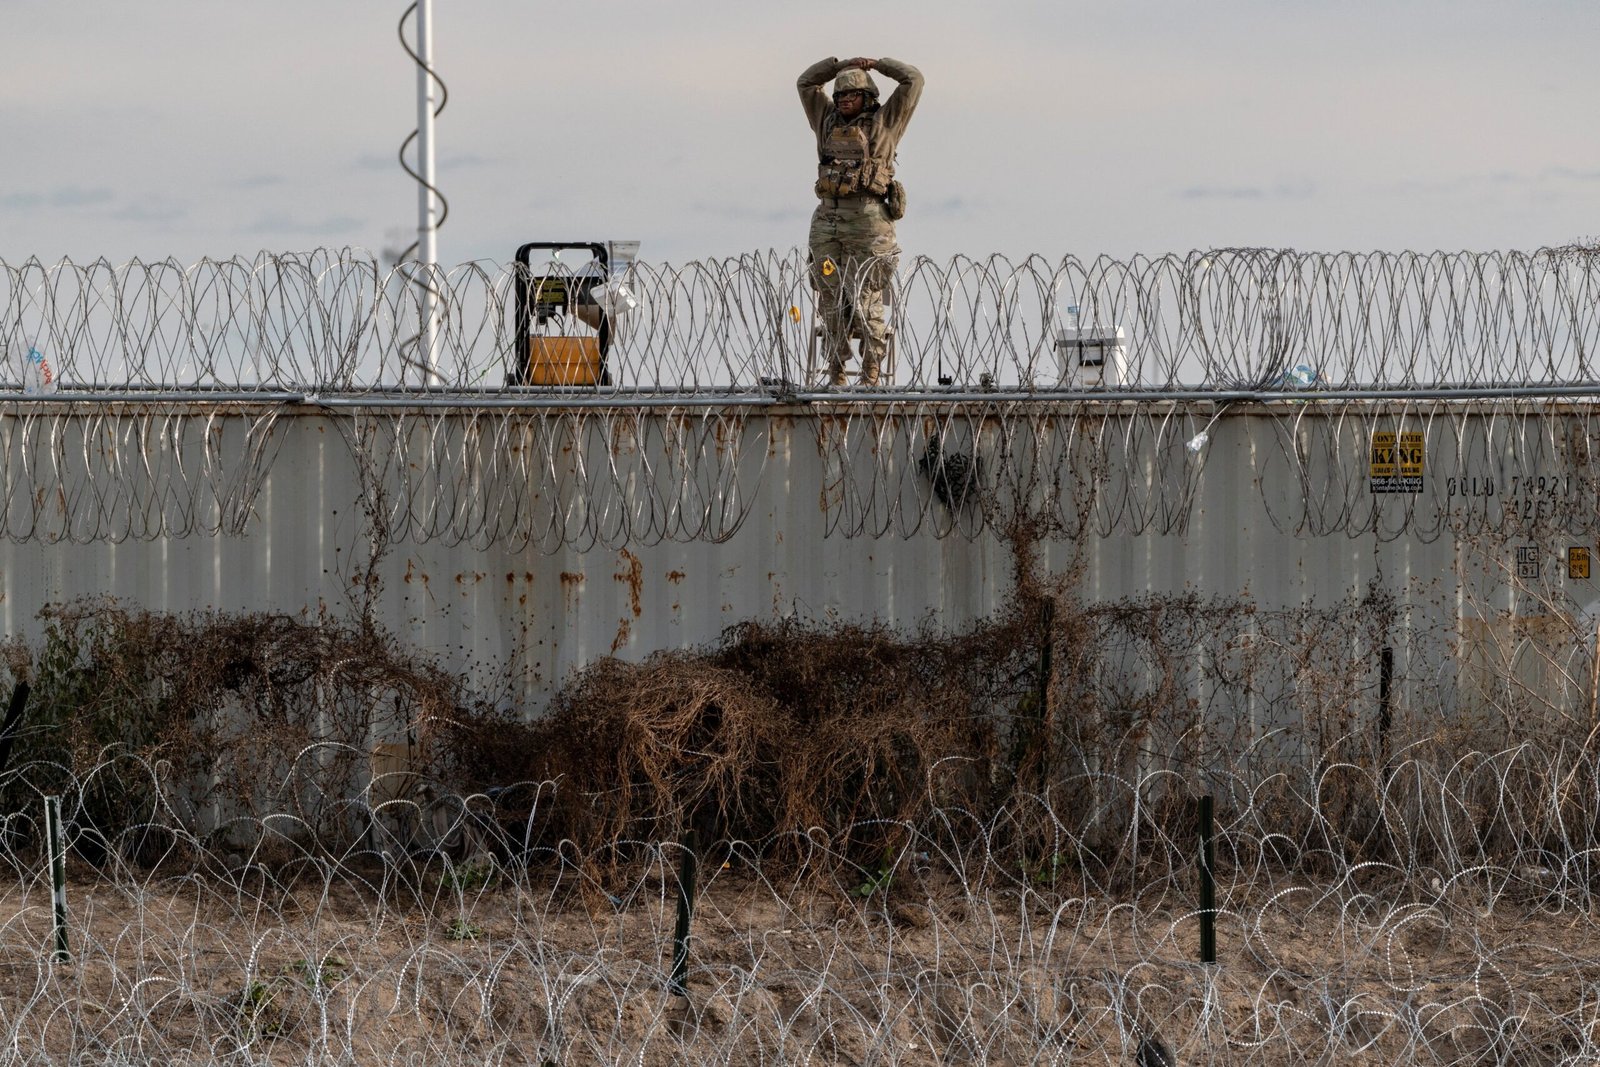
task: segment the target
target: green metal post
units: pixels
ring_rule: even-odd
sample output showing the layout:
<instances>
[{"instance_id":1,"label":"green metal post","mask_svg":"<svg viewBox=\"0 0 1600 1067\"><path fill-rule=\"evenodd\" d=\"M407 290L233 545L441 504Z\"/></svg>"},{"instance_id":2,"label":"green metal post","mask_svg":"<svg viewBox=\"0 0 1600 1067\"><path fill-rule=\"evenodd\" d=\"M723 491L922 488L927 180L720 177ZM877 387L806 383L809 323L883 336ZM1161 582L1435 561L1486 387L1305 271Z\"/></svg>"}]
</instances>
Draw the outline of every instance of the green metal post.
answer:
<instances>
[{"instance_id":1,"label":"green metal post","mask_svg":"<svg viewBox=\"0 0 1600 1067\"><path fill-rule=\"evenodd\" d=\"M52 958L54 962L65 963L70 961L67 936L67 917L64 843L60 815L60 801L58 796L46 796L45 801L47 844L52 881L54 950Z\"/></svg>"},{"instance_id":2,"label":"green metal post","mask_svg":"<svg viewBox=\"0 0 1600 1067\"><path fill-rule=\"evenodd\" d=\"M1199 893L1200 945L1200 962L1207 964L1217 963L1215 923L1216 908L1214 870L1214 799L1210 794L1199 798L1199 842L1200 846L1199 869L1200 880Z\"/></svg>"},{"instance_id":3,"label":"green metal post","mask_svg":"<svg viewBox=\"0 0 1600 1067\"><path fill-rule=\"evenodd\" d=\"M686 985L690 929L697 872L697 860L695 848L695 834L692 829L685 832L683 855L680 868L677 919L674 940L674 951L669 991L673 995L687 997L688 993Z\"/></svg>"}]
</instances>

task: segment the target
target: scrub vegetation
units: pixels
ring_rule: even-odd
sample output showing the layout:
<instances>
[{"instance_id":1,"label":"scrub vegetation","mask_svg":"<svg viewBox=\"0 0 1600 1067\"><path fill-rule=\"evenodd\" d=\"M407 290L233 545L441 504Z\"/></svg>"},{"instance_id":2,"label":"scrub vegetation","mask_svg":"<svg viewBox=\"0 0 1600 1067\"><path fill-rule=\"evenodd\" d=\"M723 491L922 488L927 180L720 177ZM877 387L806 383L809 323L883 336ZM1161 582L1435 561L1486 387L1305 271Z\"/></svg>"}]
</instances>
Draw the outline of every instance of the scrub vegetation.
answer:
<instances>
[{"instance_id":1,"label":"scrub vegetation","mask_svg":"<svg viewBox=\"0 0 1600 1067\"><path fill-rule=\"evenodd\" d=\"M707 647L595 663L572 677L547 715L530 720L500 692L481 692L371 625L328 618L154 614L96 602L50 609L40 644L6 646L19 709L2 742L0 858L16 875L1 897L0 1061L551 1063L672 1062L1131 1062L1141 1042L1159 1035L1183 1062L1568 1062L1600 1052L1595 811L1600 793L1589 637L1548 631L1498 663L1493 642L1402 626L1393 602L1374 592L1325 609L1265 612L1247 602L1165 597L1086 605L1018 560L1017 595L1006 609L966 631L749 621ZM62 795L69 837L70 964L52 964L40 796ZM1195 797L1216 796L1220 964L1196 964ZM685 854L699 869L685 998L667 992ZM1411 660L1457 664L1449 675L1411 676Z\"/></svg>"}]
</instances>

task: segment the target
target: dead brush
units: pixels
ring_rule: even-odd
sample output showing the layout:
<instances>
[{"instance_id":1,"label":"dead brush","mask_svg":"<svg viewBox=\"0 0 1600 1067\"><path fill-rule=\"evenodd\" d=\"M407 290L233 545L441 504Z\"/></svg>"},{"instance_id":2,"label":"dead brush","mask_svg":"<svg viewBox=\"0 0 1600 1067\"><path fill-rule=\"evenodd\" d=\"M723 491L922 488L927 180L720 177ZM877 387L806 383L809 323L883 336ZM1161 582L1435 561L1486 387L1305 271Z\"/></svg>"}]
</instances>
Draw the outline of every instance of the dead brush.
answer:
<instances>
[{"instance_id":1,"label":"dead brush","mask_svg":"<svg viewBox=\"0 0 1600 1067\"><path fill-rule=\"evenodd\" d=\"M198 812L209 808L248 827L270 815L288 813L325 847L342 848L363 829L349 807L374 729L404 730L411 723L444 716L464 698L458 680L398 646L384 633L358 624L271 614L163 613L133 610L111 601L91 600L45 609L46 637L37 651L12 642L6 653L15 674L30 681L32 695L11 763L27 770L0 777L0 801L8 812L20 810L41 790L66 793L70 818L81 831L78 847L94 862L116 850L147 863L163 856L178 830L193 832Z\"/></svg>"},{"instance_id":2,"label":"dead brush","mask_svg":"<svg viewBox=\"0 0 1600 1067\"><path fill-rule=\"evenodd\" d=\"M768 855L815 856L812 834L825 834L837 856L872 859L896 843L897 827L945 805L988 809L1009 719L1034 657L1009 621L953 636L926 630L908 637L881 626L808 626L797 622L747 623L733 628L712 648L655 654L640 665L605 659L582 672L562 691L550 716L527 724L502 716L459 720L441 728L441 776L459 776L472 789L561 778L554 810L541 825L548 836L602 845L630 839L672 840L690 826L714 823L719 837L751 843Z\"/></svg>"},{"instance_id":3,"label":"dead brush","mask_svg":"<svg viewBox=\"0 0 1600 1067\"><path fill-rule=\"evenodd\" d=\"M183 842L254 858L268 819L305 854L386 848L398 853L579 854L590 869L696 832L764 862L825 863L876 873L902 852L907 826L954 819L982 862L1027 885L1058 885L1072 871L1104 890L1184 865L1194 793L1216 792L1221 813L1246 807L1283 813L1270 853L1222 842L1226 863L1434 862L1437 831L1428 805L1396 788L1480 749L1505 776L1459 793L1487 860L1538 844L1552 853L1595 794L1592 732L1556 713L1520 714L1523 745L1569 747L1586 734L1561 782L1561 807L1510 820L1502 814L1505 788L1535 796L1543 766L1527 761L1490 714L1431 715L1424 699L1448 708L1465 698L1440 684L1385 713L1378 705L1378 652L1396 641L1442 641L1452 636L1394 633L1392 605L1368 594L1327 609L1263 613L1247 603L1176 596L1084 605L1053 584L1020 579L1017 598L964 631L788 621L741 623L708 647L657 653L640 664L601 658L571 678L546 715L469 691L465 680L371 626L337 619L207 613L165 615L88 601L48 610L42 647L8 646L7 658L34 690L0 793L6 812L21 812L42 792L62 792L84 852L158 861ZM412 790L379 819L365 805L375 740L405 735L407 764L391 776Z\"/></svg>"}]
</instances>

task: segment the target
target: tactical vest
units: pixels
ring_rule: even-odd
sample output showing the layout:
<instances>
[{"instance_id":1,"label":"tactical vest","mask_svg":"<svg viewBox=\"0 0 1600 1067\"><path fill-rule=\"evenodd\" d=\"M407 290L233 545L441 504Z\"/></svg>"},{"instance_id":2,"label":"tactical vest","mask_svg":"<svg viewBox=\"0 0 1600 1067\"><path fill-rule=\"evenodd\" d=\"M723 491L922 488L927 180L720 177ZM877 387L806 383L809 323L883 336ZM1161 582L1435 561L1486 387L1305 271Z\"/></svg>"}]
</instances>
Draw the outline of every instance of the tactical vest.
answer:
<instances>
[{"instance_id":1,"label":"tactical vest","mask_svg":"<svg viewBox=\"0 0 1600 1067\"><path fill-rule=\"evenodd\" d=\"M815 192L818 197L837 198L857 196L885 196L894 177L893 168L871 158L866 123L842 124L832 114L824 119L818 134L819 165Z\"/></svg>"}]
</instances>

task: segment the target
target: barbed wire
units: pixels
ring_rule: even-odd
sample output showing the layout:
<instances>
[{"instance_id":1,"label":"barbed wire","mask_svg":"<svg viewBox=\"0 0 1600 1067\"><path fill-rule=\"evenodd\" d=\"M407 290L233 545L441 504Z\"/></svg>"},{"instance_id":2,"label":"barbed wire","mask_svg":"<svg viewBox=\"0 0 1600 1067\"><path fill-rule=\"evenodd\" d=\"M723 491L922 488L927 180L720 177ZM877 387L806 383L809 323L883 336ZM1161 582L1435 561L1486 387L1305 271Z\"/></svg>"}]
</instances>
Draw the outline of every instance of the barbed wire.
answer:
<instances>
[{"instance_id":1,"label":"barbed wire","mask_svg":"<svg viewBox=\"0 0 1600 1067\"><path fill-rule=\"evenodd\" d=\"M631 726L570 739L558 777L483 777L545 758L548 736L483 709L460 677L357 622L63 609L40 649L7 644L4 660L34 695L12 693L0 766L0 916L0 1064L51 1061L492 1063L747 1062L1132 1062L1140 1044L1158 1040L1183 1061L1286 1065L1354 1057L1405 1063L1581 1062L1598 1054L1600 732L1594 631L1551 604L1546 625L1496 612L1493 592L1466 592L1467 620L1411 611L1379 590L1288 610L1186 596L1081 604L1067 586L1052 594L1053 612L967 633L901 638L855 629L767 631L742 667L713 653L615 671L600 665L570 691L574 719ZM797 738L751 718L784 715L759 683L771 655L819 668L870 649L884 662L830 695L794 682L791 708L866 703L889 715L818 716L824 754L859 740L880 754L788 785L821 802L818 819L788 826L765 759L724 762L731 793L709 807L711 763L752 741L794 752ZM926 694L872 681L899 652L986 665L945 685L974 729L942 730ZM1216 798L1217 963L1196 961L1200 914L1194 800ZM68 864L65 961L59 963L40 795L61 796ZM895 774L919 768L908 797ZM667 689L652 711L633 697Z\"/></svg>"},{"instance_id":2,"label":"barbed wire","mask_svg":"<svg viewBox=\"0 0 1600 1067\"><path fill-rule=\"evenodd\" d=\"M370 516L386 540L553 550L730 538L780 481L811 485L830 536L981 536L1026 520L1053 536L1183 531L1209 479L1247 471L1274 526L1297 535L1445 537L1511 522L1587 532L1596 520L1576 502L1595 487L1591 357L1597 338L1595 251L1577 247L1528 253L1316 255L1245 249L1117 261L911 260L894 283L897 369L888 388L808 391L820 375L808 276L800 254L767 253L677 267L636 264L605 276L555 263L528 269L469 263L429 280L443 297L434 386L409 386L401 345L422 333L414 264L390 270L348 249L219 261L0 265L1 393L7 459L0 494L0 537L75 543L245 532L257 517L278 456L307 430L332 431L347 447L305 459L375 503ZM1421 432L1427 472L1407 493L1374 494L1367 457L1377 434ZM574 377L532 375L528 361L557 331L578 341ZM1535 501L1539 477L1560 478L1563 492ZM540 303L554 278L562 295Z\"/></svg>"},{"instance_id":3,"label":"barbed wire","mask_svg":"<svg viewBox=\"0 0 1600 1067\"><path fill-rule=\"evenodd\" d=\"M201 833L190 788L161 763L112 752L67 783L64 808L70 851L69 964L52 964L51 886L36 812L10 812L0 827L7 937L0 953L0 1062L269 1062L309 1056L334 1062L425 1063L805 1062L809 1058L888 1064L962 1055L980 1062L1127 1064L1154 1037L1185 1061L1286 1065L1349 1057L1407 1063L1581 1062L1600 1054L1594 972L1600 957L1592 804L1600 791L1594 745L1540 735L1491 748L1452 748L1417 737L1382 766L1354 757L1348 740L1290 758L1213 745L1206 778L1219 792L1217 965L1196 962L1198 916L1189 770L1155 766L1152 753L1124 765L1087 766L984 821L961 809L935 808L923 819L865 828L896 843L871 859L836 848L862 827L820 828L786 846L797 861L771 861L772 841L639 839L598 851L537 843L560 782L524 783L501 798L373 787L349 798L307 793L299 769L349 757L341 744L310 745L256 790L270 806ZM105 836L92 798L131 781L154 796L154 817ZM1301 665L1328 672L1312 702L1282 697L1335 722L1369 687L1334 663ZM693 894L687 965L675 979L676 913ZM7 775L8 790L45 771L32 766ZM699 868L694 889L682 880L691 848Z\"/></svg>"},{"instance_id":4,"label":"barbed wire","mask_svg":"<svg viewBox=\"0 0 1600 1067\"><path fill-rule=\"evenodd\" d=\"M531 269L475 261L422 278L415 263L386 268L362 251L327 250L212 261L0 263L0 339L9 354L3 383L22 392L28 350L50 359L63 395L113 394L130 390L241 392L374 400L394 393L412 401L489 395L500 402L607 402L660 395L729 400L805 392L820 382L813 294L802 253L768 252L680 265L636 263L607 277L593 264L537 264ZM1318 254L1269 249L1230 249L1125 259L914 258L906 262L890 287L896 361L886 391L1124 392L1179 390L1251 392L1585 389L1594 386L1600 331L1600 253L1574 245L1531 252ZM606 315L605 385L556 376L552 385L524 385L530 334L598 335L578 320ZM422 332L424 281L441 302L433 385L408 387L403 342ZM539 302L541 279L569 282L547 316L516 323L519 278Z\"/></svg>"},{"instance_id":5,"label":"barbed wire","mask_svg":"<svg viewBox=\"0 0 1600 1067\"><path fill-rule=\"evenodd\" d=\"M1419 543L1484 534L1592 534L1600 520L1587 504L1600 489L1600 414L1590 404L1529 399L1492 401L1323 401L1272 405L1137 402L1019 401L996 397L985 400L914 400L893 404L824 403L765 408L709 405L322 409L261 403L146 401L115 404L0 402L0 535L17 542L122 542L197 535L243 536L281 509L305 508L307 486L369 503L369 531L391 542L549 552L729 540L757 516L789 515L782 532L893 539L1002 537L1022 523L1048 539L1183 533L1207 498L1229 509L1254 499L1273 528L1291 536L1407 537ZM1405 491L1374 492L1372 441L1396 433L1418 434L1419 472ZM796 495L817 508L817 520L792 514Z\"/></svg>"}]
</instances>

